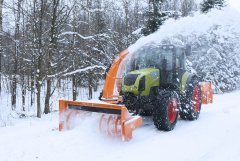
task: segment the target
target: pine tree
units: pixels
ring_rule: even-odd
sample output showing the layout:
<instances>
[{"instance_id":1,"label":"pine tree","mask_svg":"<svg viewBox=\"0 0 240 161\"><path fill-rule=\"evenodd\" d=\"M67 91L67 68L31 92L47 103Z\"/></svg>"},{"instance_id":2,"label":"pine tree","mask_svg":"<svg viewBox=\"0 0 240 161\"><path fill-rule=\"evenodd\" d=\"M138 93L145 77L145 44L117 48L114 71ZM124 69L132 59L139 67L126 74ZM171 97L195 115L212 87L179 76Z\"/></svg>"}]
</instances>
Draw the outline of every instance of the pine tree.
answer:
<instances>
[{"instance_id":1,"label":"pine tree","mask_svg":"<svg viewBox=\"0 0 240 161\"><path fill-rule=\"evenodd\" d=\"M209 10L213 8L220 9L225 6L226 3L225 0L204 0L201 4L201 10L203 13L207 13Z\"/></svg>"},{"instance_id":2,"label":"pine tree","mask_svg":"<svg viewBox=\"0 0 240 161\"><path fill-rule=\"evenodd\" d=\"M156 31L157 31L157 30L163 23L166 20L167 14L161 11L161 5L163 2L163 0L149 0L149 8L150 8L148 12L146 14L148 18L146 26L143 30L143 33L145 36L150 34Z\"/></svg>"}]
</instances>

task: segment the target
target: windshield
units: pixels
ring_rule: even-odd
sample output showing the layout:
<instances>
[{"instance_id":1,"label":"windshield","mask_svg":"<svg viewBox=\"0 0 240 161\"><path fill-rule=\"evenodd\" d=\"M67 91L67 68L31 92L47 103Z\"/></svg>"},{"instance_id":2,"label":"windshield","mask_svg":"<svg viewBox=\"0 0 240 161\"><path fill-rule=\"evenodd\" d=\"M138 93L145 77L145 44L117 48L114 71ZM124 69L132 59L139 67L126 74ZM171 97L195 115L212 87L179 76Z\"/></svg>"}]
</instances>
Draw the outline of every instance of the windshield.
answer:
<instances>
[{"instance_id":1,"label":"windshield","mask_svg":"<svg viewBox=\"0 0 240 161\"><path fill-rule=\"evenodd\" d=\"M173 60L173 48L171 48L164 46L148 46L141 48L134 53L129 62L129 66L130 71L142 69L147 68L155 68L167 70L169 71L172 70Z\"/></svg>"}]
</instances>

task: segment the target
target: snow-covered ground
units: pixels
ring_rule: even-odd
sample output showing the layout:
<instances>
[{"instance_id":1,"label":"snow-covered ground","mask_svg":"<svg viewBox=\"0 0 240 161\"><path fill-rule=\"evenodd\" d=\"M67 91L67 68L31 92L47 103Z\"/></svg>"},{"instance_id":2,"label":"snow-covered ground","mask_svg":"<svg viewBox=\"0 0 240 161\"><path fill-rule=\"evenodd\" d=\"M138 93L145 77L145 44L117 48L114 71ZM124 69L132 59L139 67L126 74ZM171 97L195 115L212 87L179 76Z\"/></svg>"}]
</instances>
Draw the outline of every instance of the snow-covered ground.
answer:
<instances>
[{"instance_id":1,"label":"snow-covered ground","mask_svg":"<svg viewBox=\"0 0 240 161\"><path fill-rule=\"evenodd\" d=\"M21 87L18 86L17 91L17 99L16 108L13 112L12 110L11 101L11 94L8 90L9 88L7 83L8 79L6 77L3 82L2 80L3 90L1 94L0 92L0 126L10 125L13 123L13 119L17 117L22 114L29 116L36 116L37 112L35 94L33 94L33 103L32 107L30 103L31 97L31 92L29 91L26 92L25 109L25 111L21 110L23 109L22 104L22 94ZM59 99L72 100L72 83L70 80L66 79L61 81L61 87L58 87L51 98L50 103L51 107L51 111L55 111L58 110L58 101ZM89 91L87 87L80 87L82 88L77 88L77 100L87 100L89 95ZM94 91L93 89L92 97L93 99L97 99L103 87L102 83L100 81L100 83ZM46 93L46 87L44 83L42 90L41 91L41 111L45 110L44 109L44 104ZM53 88L55 88L56 82L54 82Z\"/></svg>"},{"instance_id":2,"label":"snow-covered ground","mask_svg":"<svg viewBox=\"0 0 240 161\"><path fill-rule=\"evenodd\" d=\"M184 121L179 119L175 129L170 132L164 132L156 130L150 118L145 118L142 126L135 131L133 138L130 142L122 142L116 139L111 139L103 136L98 133L95 128L97 125L91 121L85 124L83 123L77 128L70 131L60 132L57 130L58 124L58 116L56 112L49 115L45 115L42 119L30 118L15 120L13 126L0 127L0 161L32 161L36 160L43 161L101 161L133 160L144 161L148 160L155 161L240 161L240 123L239 119L240 113L240 104L239 106L240 91L235 92L221 95L215 95L213 104L202 107L200 118L196 121Z\"/></svg>"}]
</instances>

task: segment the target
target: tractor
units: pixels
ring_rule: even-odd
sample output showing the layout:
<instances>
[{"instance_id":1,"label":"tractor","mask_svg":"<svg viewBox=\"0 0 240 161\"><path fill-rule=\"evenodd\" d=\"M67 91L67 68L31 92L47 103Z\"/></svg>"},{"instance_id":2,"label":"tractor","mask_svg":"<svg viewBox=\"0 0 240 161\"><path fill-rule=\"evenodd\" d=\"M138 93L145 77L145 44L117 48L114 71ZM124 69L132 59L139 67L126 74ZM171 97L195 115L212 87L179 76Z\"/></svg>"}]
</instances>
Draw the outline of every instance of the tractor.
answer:
<instances>
[{"instance_id":1,"label":"tractor","mask_svg":"<svg viewBox=\"0 0 240 161\"><path fill-rule=\"evenodd\" d=\"M131 112L142 115L152 115L154 124L157 129L168 131L172 130L176 124L178 119L178 114L182 119L189 120L196 120L199 116L201 108L202 100L200 81L200 77L195 74L189 73L186 69L186 54L191 54L184 49L184 48L172 45L163 45L159 46L149 45L143 47L136 51L127 64L126 73L123 77L121 86L122 88L120 94L123 99L123 103L127 108Z\"/></svg>"},{"instance_id":2,"label":"tractor","mask_svg":"<svg viewBox=\"0 0 240 161\"><path fill-rule=\"evenodd\" d=\"M184 48L174 45L167 45L147 44L136 50L129 49L123 50L113 62L106 72L104 86L99 98L99 101L93 100L81 101L59 100L59 131L67 130L72 128L72 124L76 125L76 123L72 123L73 118L82 117L87 113L97 113L101 113L99 120L99 127L100 131L110 136L121 137L123 141L127 141L131 139L133 130L142 125L142 116L152 116L155 127L160 130L168 131L173 130L177 122L179 114L183 120L194 120L198 119L201 109L202 104L212 103L212 90L210 82L202 82L199 76L193 73L189 73L186 69L186 56L191 54L191 47Z\"/></svg>"}]
</instances>

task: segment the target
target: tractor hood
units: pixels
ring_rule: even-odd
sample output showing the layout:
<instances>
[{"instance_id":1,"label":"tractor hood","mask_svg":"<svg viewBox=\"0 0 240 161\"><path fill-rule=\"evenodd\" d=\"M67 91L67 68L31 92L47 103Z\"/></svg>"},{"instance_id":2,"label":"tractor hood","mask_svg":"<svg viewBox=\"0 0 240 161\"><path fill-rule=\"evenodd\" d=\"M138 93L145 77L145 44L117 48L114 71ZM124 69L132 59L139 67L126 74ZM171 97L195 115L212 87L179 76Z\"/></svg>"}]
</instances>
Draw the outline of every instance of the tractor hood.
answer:
<instances>
[{"instance_id":1,"label":"tractor hood","mask_svg":"<svg viewBox=\"0 0 240 161\"><path fill-rule=\"evenodd\" d=\"M125 93L131 93L135 95L141 94L139 95L143 96L148 96L152 87L159 86L159 82L160 78L159 69L151 68L144 68L146 69L135 70L130 72L123 78L122 83L122 92Z\"/></svg>"}]
</instances>

